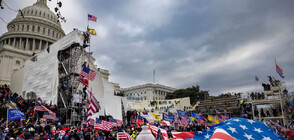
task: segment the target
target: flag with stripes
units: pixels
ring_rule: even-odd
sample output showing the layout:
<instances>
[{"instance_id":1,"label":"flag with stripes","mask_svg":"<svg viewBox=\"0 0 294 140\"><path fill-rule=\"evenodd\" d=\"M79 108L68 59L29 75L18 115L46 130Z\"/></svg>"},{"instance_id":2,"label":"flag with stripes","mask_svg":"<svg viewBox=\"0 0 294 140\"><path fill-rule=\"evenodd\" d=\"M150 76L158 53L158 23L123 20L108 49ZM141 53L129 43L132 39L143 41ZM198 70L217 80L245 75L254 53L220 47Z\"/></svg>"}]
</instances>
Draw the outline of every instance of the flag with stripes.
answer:
<instances>
[{"instance_id":1,"label":"flag with stripes","mask_svg":"<svg viewBox=\"0 0 294 140\"><path fill-rule=\"evenodd\" d=\"M97 17L96 17L92 15L88 14L88 20L96 22L97 21Z\"/></svg>"},{"instance_id":2,"label":"flag with stripes","mask_svg":"<svg viewBox=\"0 0 294 140\"><path fill-rule=\"evenodd\" d=\"M123 121L119 120L117 120L117 126L121 127L123 123Z\"/></svg>"},{"instance_id":3,"label":"flag with stripes","mask_svg":"<svg viewBox=\"0 0 294 140\"><path fill-rule=\"evenodd\" d=\"M85 86L88 87L88 80L81 75L80 75L79 79L77 80Z\"/></svg>"},{"instance_id":4,"label":"flag with stripes","mask_svg":"<svg viewBox=\"0 0 294 140\"><path fill-rule=\"evenodd\" d=\"M194 137L194 132L172 132L172 135L174 139L190 139ZM156 138L158 134L159 129L160 130L162 135L165 140L168 140L168 135L166 130L162 129L150 124L148 124L148 128Z\"/></svg>"},{"instance_id":5,"label":"flag with stripes","mask_svg":"<svg viewBox=\"0 0 294 140\"><path fill-rule=\"evenodd\" d=\"M283 71L277 64L275 59L276 71L282 78L284 78Z\"/></svg>"},{"instance_id":6,"label":"flag with stripes","mask_svg":"<svg viewBox=\"0 0 294 140\"><path fill-rule=\"evenodd\" d=\"M118 128L117 139L118 140L134 140L131 136L120 128Z\"/></svg>"},{"instance_id":7,"label":"flag with stripes","mask_svg":"<svg viewBox=\"0 0 294 140\"><path fill-rule=\"evenodd\" d=\"M88 90L85 91L88 93L88 94L90 98L90 102L88 107L88 111L87 120L89 126L90 116L92 116L95 112L96 114L97 109L100 109L99 103L93 94Z\"/></svg>"},{"instance_id":8,"label":"flag with stripes","mask_svg":"<svg viewBox=\"0 0 294 140\"><path fill-rule=\"evenodd\" d=\"M95 79L96 73L88 68L89 67L83 67L82 71L80 75L84 76L83 77L88 79L92 81Z\"/></svg>"},{"instance_id":9,"label":"flag with stripes","mask_svg":"<svg viewBox=\"0 0 294 140\"><path fill-rule=\"evenodd\" d=\"M113 123L103 120L102 120L98 118L96 118L95 125L94 124L94 129L97 129L105 131L110 131L110 129L115 125Z\"/></svg>"},{"instance_id":10,"label":"flag with stripes","mask_svg":"<svg viewBox=\"0 0 294 140\"><path fill-rule=\"evenodd\" d=\"M181 122L183 126L188 126L188 122L186 118L185 117L181 117Z\"/></svg>"}]
</instances>

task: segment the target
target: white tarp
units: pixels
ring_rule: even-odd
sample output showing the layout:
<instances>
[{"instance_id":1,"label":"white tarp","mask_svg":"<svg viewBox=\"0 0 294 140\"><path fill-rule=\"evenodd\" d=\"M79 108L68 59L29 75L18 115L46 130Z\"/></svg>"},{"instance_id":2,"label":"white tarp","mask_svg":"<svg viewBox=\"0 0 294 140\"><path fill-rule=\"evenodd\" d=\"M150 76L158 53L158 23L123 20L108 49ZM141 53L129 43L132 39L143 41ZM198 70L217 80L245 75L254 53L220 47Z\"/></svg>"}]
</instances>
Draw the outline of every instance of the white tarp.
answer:
<instances>
[{"instance_id":1,"label":"white tarp","mask_svg":"<svg viewBox=\"0 0 294 140\"><path fill-rule=\"evenodd\" d=\"M122 97L120 96L114 96L114 85L103 78L104 93L104 97L102 101L101 99L101 110L99 111L99 115L110 115L115 119L122 120L122 108L121 103Z\"/></svg>"},{"instance_id":2,"label":"white tarp","mask_svg":"<svg viewBox=\"0 0 294 140\"><path fill-rule=\"evenodd\" d=\"M48 53L46 49L36 55L36 57L37 61L31 61L31 59L28 59L25 63L24 68L23 89L26 93L31 92L35 92L37 96L38 97L39 97L44 101L48 103L52 102L52 104L57 104L57 97L59 80L58 69L58 61L57 57L59 49L60 50L62 50L74 43L79 43L80 45L84 45L83 44L84 37L81 31L75 30L70 33L50 46L50 53Z\"/></svg>"}]
</instances>

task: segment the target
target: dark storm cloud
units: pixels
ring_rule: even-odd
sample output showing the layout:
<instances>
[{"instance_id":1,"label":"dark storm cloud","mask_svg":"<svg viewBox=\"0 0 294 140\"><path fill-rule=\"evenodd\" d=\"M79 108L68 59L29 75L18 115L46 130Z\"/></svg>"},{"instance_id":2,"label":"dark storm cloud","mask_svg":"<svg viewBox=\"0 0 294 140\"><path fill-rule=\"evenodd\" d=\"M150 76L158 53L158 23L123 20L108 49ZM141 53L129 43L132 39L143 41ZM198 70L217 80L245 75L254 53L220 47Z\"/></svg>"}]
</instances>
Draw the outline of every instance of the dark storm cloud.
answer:
<instances>
[{"instance_id":1,"label":"dark storm cloud","mask_svg":"<svg viewBox=\"0 0 294 140\"><path fill-rule=\"evenodd\" d=\"M152 82L152 70L156 70L156 82L178 88L183 88L194 85L199 84L203 89L208 90L213 94L218 94L226 92L241 92L261 90L260 83L267 80L266 75L273 75L277 77L275 72L274 63L275 58L283 69L286 76L285 80L290 91L294 91L294 76L293 72L294 68L294 47L293 43L294 29L294 1L290 0L284 1L265 0L259 1L235 1L231 0L213 1L196 1L192 0L178 1L168 0L158 1L154 0L144 1L123 0L125 1L93 0L86 3L82 3L78 0L74 0L70 2L64 1L64 15L68 17L68 23L62 25L68 34L75 26L82 30L88 21L82 20L88 12L98 17L97 23L90 22L90 27L97 29L98 37L92 37L92 49L98 66L110 70L111 75L109 79L113 82L117 82L123 87L127 87ZM255 75L260 76L261 80L258 84L254 80ZM77 10L70 10L73 8Z\"/></svg>"}]
</instances>

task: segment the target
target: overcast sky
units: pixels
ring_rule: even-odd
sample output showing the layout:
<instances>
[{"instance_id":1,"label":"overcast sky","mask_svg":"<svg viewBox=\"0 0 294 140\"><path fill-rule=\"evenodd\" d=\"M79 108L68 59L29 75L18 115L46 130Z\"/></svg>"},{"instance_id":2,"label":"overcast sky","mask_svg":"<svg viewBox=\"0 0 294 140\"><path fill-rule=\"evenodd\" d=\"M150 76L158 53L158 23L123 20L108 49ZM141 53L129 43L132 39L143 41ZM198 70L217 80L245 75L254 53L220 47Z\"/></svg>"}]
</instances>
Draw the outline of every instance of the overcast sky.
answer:
<instances>
[{"instance_id":1,"label":"overcast sky","mask_svg":"<svg viewBox=\"0 0 294 140\"><path fill-rule=\"evenodd\" d=\"M214 1L202 0L90 0L61 0L63 3L62 14L68 20L62 26L66 33L70 33L74 27L84 31L87 25L87 13L97 16L98 22L90 22L90 27L96 29L98 36L91 39L91 49L99 67L110 70L110 81L118 83L123 87L128 87L152 82L153 68L156 72L156 83L178 88L184 88L194 85L198 85L204 90L209 90L211 94L218 94L230 92L262 91L261 82L267 82L266 75L272 75L281 80L275 71L275 58L284 72L286 85L289 91L294 91L294 0L281 1L271 0L251 0L247 1L225 0ZM3 0L10 6L16 9L21 9L32 4L37 0ZM0 16L9 23L17 14L6 8L0 11ZM0 21L0 34L7 31L6 24ZM56 0L47 3L51 10L56 6ZM255 82L254 76L260 77L260 82Z\"/></svg>"}]
</instances>

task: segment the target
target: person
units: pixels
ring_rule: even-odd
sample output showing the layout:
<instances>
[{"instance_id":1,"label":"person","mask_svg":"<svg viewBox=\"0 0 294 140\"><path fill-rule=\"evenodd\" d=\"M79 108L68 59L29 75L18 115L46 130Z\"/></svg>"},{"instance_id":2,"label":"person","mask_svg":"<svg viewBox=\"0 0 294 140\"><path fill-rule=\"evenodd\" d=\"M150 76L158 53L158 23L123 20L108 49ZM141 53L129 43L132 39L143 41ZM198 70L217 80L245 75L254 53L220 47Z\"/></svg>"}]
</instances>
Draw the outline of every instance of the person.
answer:
<instances>
[{"instance_id":1,"label":"person","mask_svg":"<svg viewBox=\"0 0 294 140\"><path fill-rule=\"evenodd\" d=\"M24 138L23 134L20 134L18 138L16 139L19 140L24 140Z\"/></svg>"},{"instance_id":2,"label":"person","mask_svg":"<svg viewBox=\"0 0 294 140\"><path fill-rule=\"evenodd\" d=\"M171 134L171 130L170 128L167 130L168 138L171 139L173 138L172 132Z\"/></svg>"},{"instance_id":3,"label":"person","mask_svg":"<svg viewBox=\"0 0 294 140\"><path fill-rule=\"evenodd\" d=\"M136 133L135 129L132 133L131 137L135 139L136 137Z\"/></svg>"},{"instance_id":4,"label":"person","mask_svg":"<svg viewBox=\"0 0 294 140\"><path fill-rule=\"evenodd\" d=\"M77 130L75 130L73 131L72 129L69 135L69 138L67 139L72 140L80 140L80 138L78 134L77 135Z\"/></svg>"},{"instance_id":5,"label":"person","mask_svg":"<svg viewBox=\"0 0 294 140\"><path fill-rule=\"evenodd\" d=\"M6 140L4 139L8 138L9 134L9 128L5 128L3 133L2 134L2 140Z\"/></svg>"}]
</instances>

